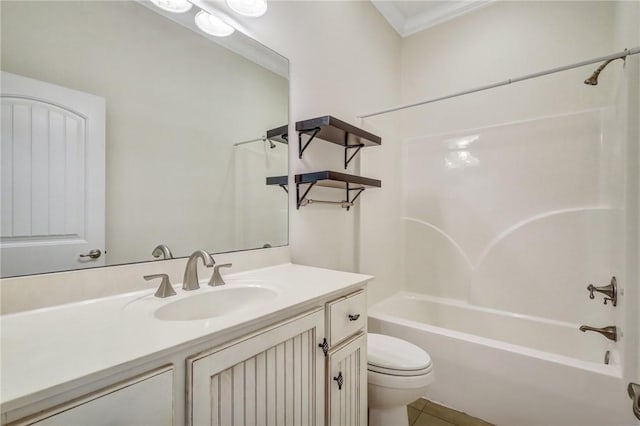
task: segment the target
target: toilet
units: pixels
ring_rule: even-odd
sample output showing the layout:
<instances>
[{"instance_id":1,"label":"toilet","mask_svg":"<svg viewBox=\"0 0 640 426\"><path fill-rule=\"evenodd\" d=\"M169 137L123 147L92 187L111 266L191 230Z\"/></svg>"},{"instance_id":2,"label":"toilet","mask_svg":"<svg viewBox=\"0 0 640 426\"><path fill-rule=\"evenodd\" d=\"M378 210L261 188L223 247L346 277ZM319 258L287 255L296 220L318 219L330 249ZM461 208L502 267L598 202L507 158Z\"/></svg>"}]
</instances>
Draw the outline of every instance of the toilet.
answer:
<instances>
[{"instance_id":1,"label":"toilet","mask_svg":"<svg viewBox=\"0 0 640 426\"><path fill-rule=\"evenodd\" d=\"M408 426L407 405L424 395L428 386L434 379L434 374L431 359L428 353L416 345L395 337L372 333L368 333L368 356L368 390L369 426Z\"/></svg>"}]
</instances>

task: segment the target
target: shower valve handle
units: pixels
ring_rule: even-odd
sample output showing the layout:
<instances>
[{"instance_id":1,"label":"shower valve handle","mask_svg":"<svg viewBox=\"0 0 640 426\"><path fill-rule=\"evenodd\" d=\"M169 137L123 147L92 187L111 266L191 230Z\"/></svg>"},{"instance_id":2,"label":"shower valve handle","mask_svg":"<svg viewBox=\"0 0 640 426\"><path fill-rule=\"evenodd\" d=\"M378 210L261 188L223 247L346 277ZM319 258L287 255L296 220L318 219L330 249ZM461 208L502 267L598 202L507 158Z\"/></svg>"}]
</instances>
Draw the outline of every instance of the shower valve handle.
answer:
<instances>
[{"instance_id":1,"label":"shower valve handle","mask_svg":"<svg viewBox=\"0 0 640 426\"><path fill-rule=\"evenodd\" d=\"M615 276L612 277L609 285L600 287L597 287L590 283L587 289L589 292L589 298L593 300L595 297L594 292L598 292L605 295L604 302L605 306L609 300L615 308L617 304L617 281Z\"/></svg>"}]
</instances>

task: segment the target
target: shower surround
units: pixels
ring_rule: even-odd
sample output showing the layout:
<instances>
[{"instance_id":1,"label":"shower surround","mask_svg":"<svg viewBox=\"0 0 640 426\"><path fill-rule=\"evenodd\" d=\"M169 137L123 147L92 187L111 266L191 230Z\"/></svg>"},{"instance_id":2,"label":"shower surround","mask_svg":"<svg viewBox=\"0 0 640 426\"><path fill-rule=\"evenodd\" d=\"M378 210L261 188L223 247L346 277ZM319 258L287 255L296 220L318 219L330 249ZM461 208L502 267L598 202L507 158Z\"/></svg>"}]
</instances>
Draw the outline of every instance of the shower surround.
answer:
<instances>
[{"instance_id":1,"label":"shower surround","mask_svg":"<svg viewBox=\"0 0 640 426\"><path fill-rule=\"evenodd\" d=\"M579 326L583 324L600 327L623 324L620 306L604 305L601 294L591 301L586 285L607 285L614 274L621 282L630 283L625 234L631 220L627 206L638 188L625 180L628 145L623 133L626 110L621 100L606 105L514 121L485 120L495 124L404 139L400 147L401 181L399 186L402 266L404 290L371 307L369 330L406 339L431 353L438 378L428 391L426 397L499 424L538 425L574 425L626 424L629 413L618 391L623 388L625 340L613 342L596 333L580 333ZM445 105L446 112L464 109L477 99Z\"/></svg>"},{"instance_id":2,"label":"shower surround","mask_svg":"<svg viewBox=\"0 0 640 426\"><path fill-rule=\"evenodd\" d=\"M434 361L436 380L425 396L498 424L538 425L635 424L626 390L628 382L638 382L640 369L638 335L640 294L638 268L638 163L640 54L612 62L600 73L597 86L583 84L602 62L450 99L450 95L518 77L594 59L640 45L637 23L640 13L638 2L496 2L491 6L406 38L403 45L401 65L402 105L415 105L431 99L449 99L373 116L371 110L363 112L365 127L389 141L377 150L362 153L361 173L381 176L387 189L371 195L361 202L360 270L377 277L371 284L370 330L401 337L428 350ZM617 306L603 305L603 294L590 299L587 285L606 286L615 275L620 292ZM617 343L595 332L580 333L579 326L618 327ZM396 105L385 105L378 111L387 111Z\"/></svg>"},{"instance_id":3,"label":"shower surround","mask_svg":"<svg viewBox=\"0 0 640 426\"><path fill-rule=\"evenodd\" d=\"M632 78L638 74L638 57L628 58L627 69L609 75L608 82L596 89L583 84L583 68L545 79L406 111L369 122L377 130L394 122L407 131L397 140L398 206L396 224L402 280L394 295L374 305L370 311L369 330L406 339L431 353L438 376L425 397L499 424L538 425L576 425L631 424L633 420L623 392L634 371L634 339L638 326L627 321L636 307L633 297L637 258L633 230L637 229L638 180L632 178L637 162L637 140L629 130L636 124L629 114L638 100ZM601 294L590 300L587 285L606 286L615 275L622 293L617 307L605 303ZM596 327L617 326L620 332L616 343L597 333L580 333L582 324ZM366 215L362 221L369 227L372 219ZM371 205L382 200L371 197Z\"/></svg>"},{"instance_id":4,"label":"shower surround","mask_svg":"<svg viewBox=\"0 0 640 426\"><path fill-rule=\"evenodd\" d=\"M588 298L587 284L606 285L613 275L622 273L623 189L621 161L622 143L612 132L612 111L602 108L407 140L404 144L403 215L406 290L435 296L463 300L473 305L562 321L600 325L615 322L615 308ZM586 340L602 340L600 335L583 335Z\"/></svg>"}]
</instances>

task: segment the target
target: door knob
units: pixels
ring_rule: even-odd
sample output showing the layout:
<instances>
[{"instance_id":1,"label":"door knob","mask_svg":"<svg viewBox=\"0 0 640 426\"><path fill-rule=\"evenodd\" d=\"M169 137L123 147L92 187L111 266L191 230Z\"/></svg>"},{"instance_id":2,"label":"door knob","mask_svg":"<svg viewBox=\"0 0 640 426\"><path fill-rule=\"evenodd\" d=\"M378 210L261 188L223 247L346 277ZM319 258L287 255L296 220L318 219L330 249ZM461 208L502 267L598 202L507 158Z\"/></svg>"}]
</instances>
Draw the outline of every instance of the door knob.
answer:
<instances>
[{"instance_id":1,"label":"door knob","mask_svg":"<svg viewBox=\"0 0 640 426\"><path fill-rule=\"evenodd\" d=\"M92 249L94 250L90 250L89 253L85 254L80 254L79 257L82 258L87 258L96 259L100 257L102 253L100 249Z\"/></svg>"},{"instance_id":2,"label":"door knob","mask_svg":"<svg viewBox=\"0 0 640 426\"><path fill-rule=\"evenodd\" d=\"M635 416L640 420L640 384L634 383L632 382L628 384L628 392L629 396L632 400L632 409Z\"/></svg>"}]
</instances>

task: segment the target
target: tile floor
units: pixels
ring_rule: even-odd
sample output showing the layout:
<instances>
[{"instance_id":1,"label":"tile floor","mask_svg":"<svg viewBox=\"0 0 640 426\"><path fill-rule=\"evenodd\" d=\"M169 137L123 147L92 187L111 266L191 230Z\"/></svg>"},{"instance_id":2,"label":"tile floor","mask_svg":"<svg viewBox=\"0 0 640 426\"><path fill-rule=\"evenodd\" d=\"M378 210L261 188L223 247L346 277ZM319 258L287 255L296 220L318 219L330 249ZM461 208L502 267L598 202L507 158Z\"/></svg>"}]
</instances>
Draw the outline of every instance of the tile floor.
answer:
<instances>
[{"instance_id":1,"label":"tile floor","mask_svg":"<svg viewBox=\"0 0 640 426\"><path fill-rule=\"evenodd\" d=\"M440 405L422 398L413 402L407 407L409 420L409 424L413 426L492 426L491 424L482 420Z\"/></svg>"}]
</instances>

